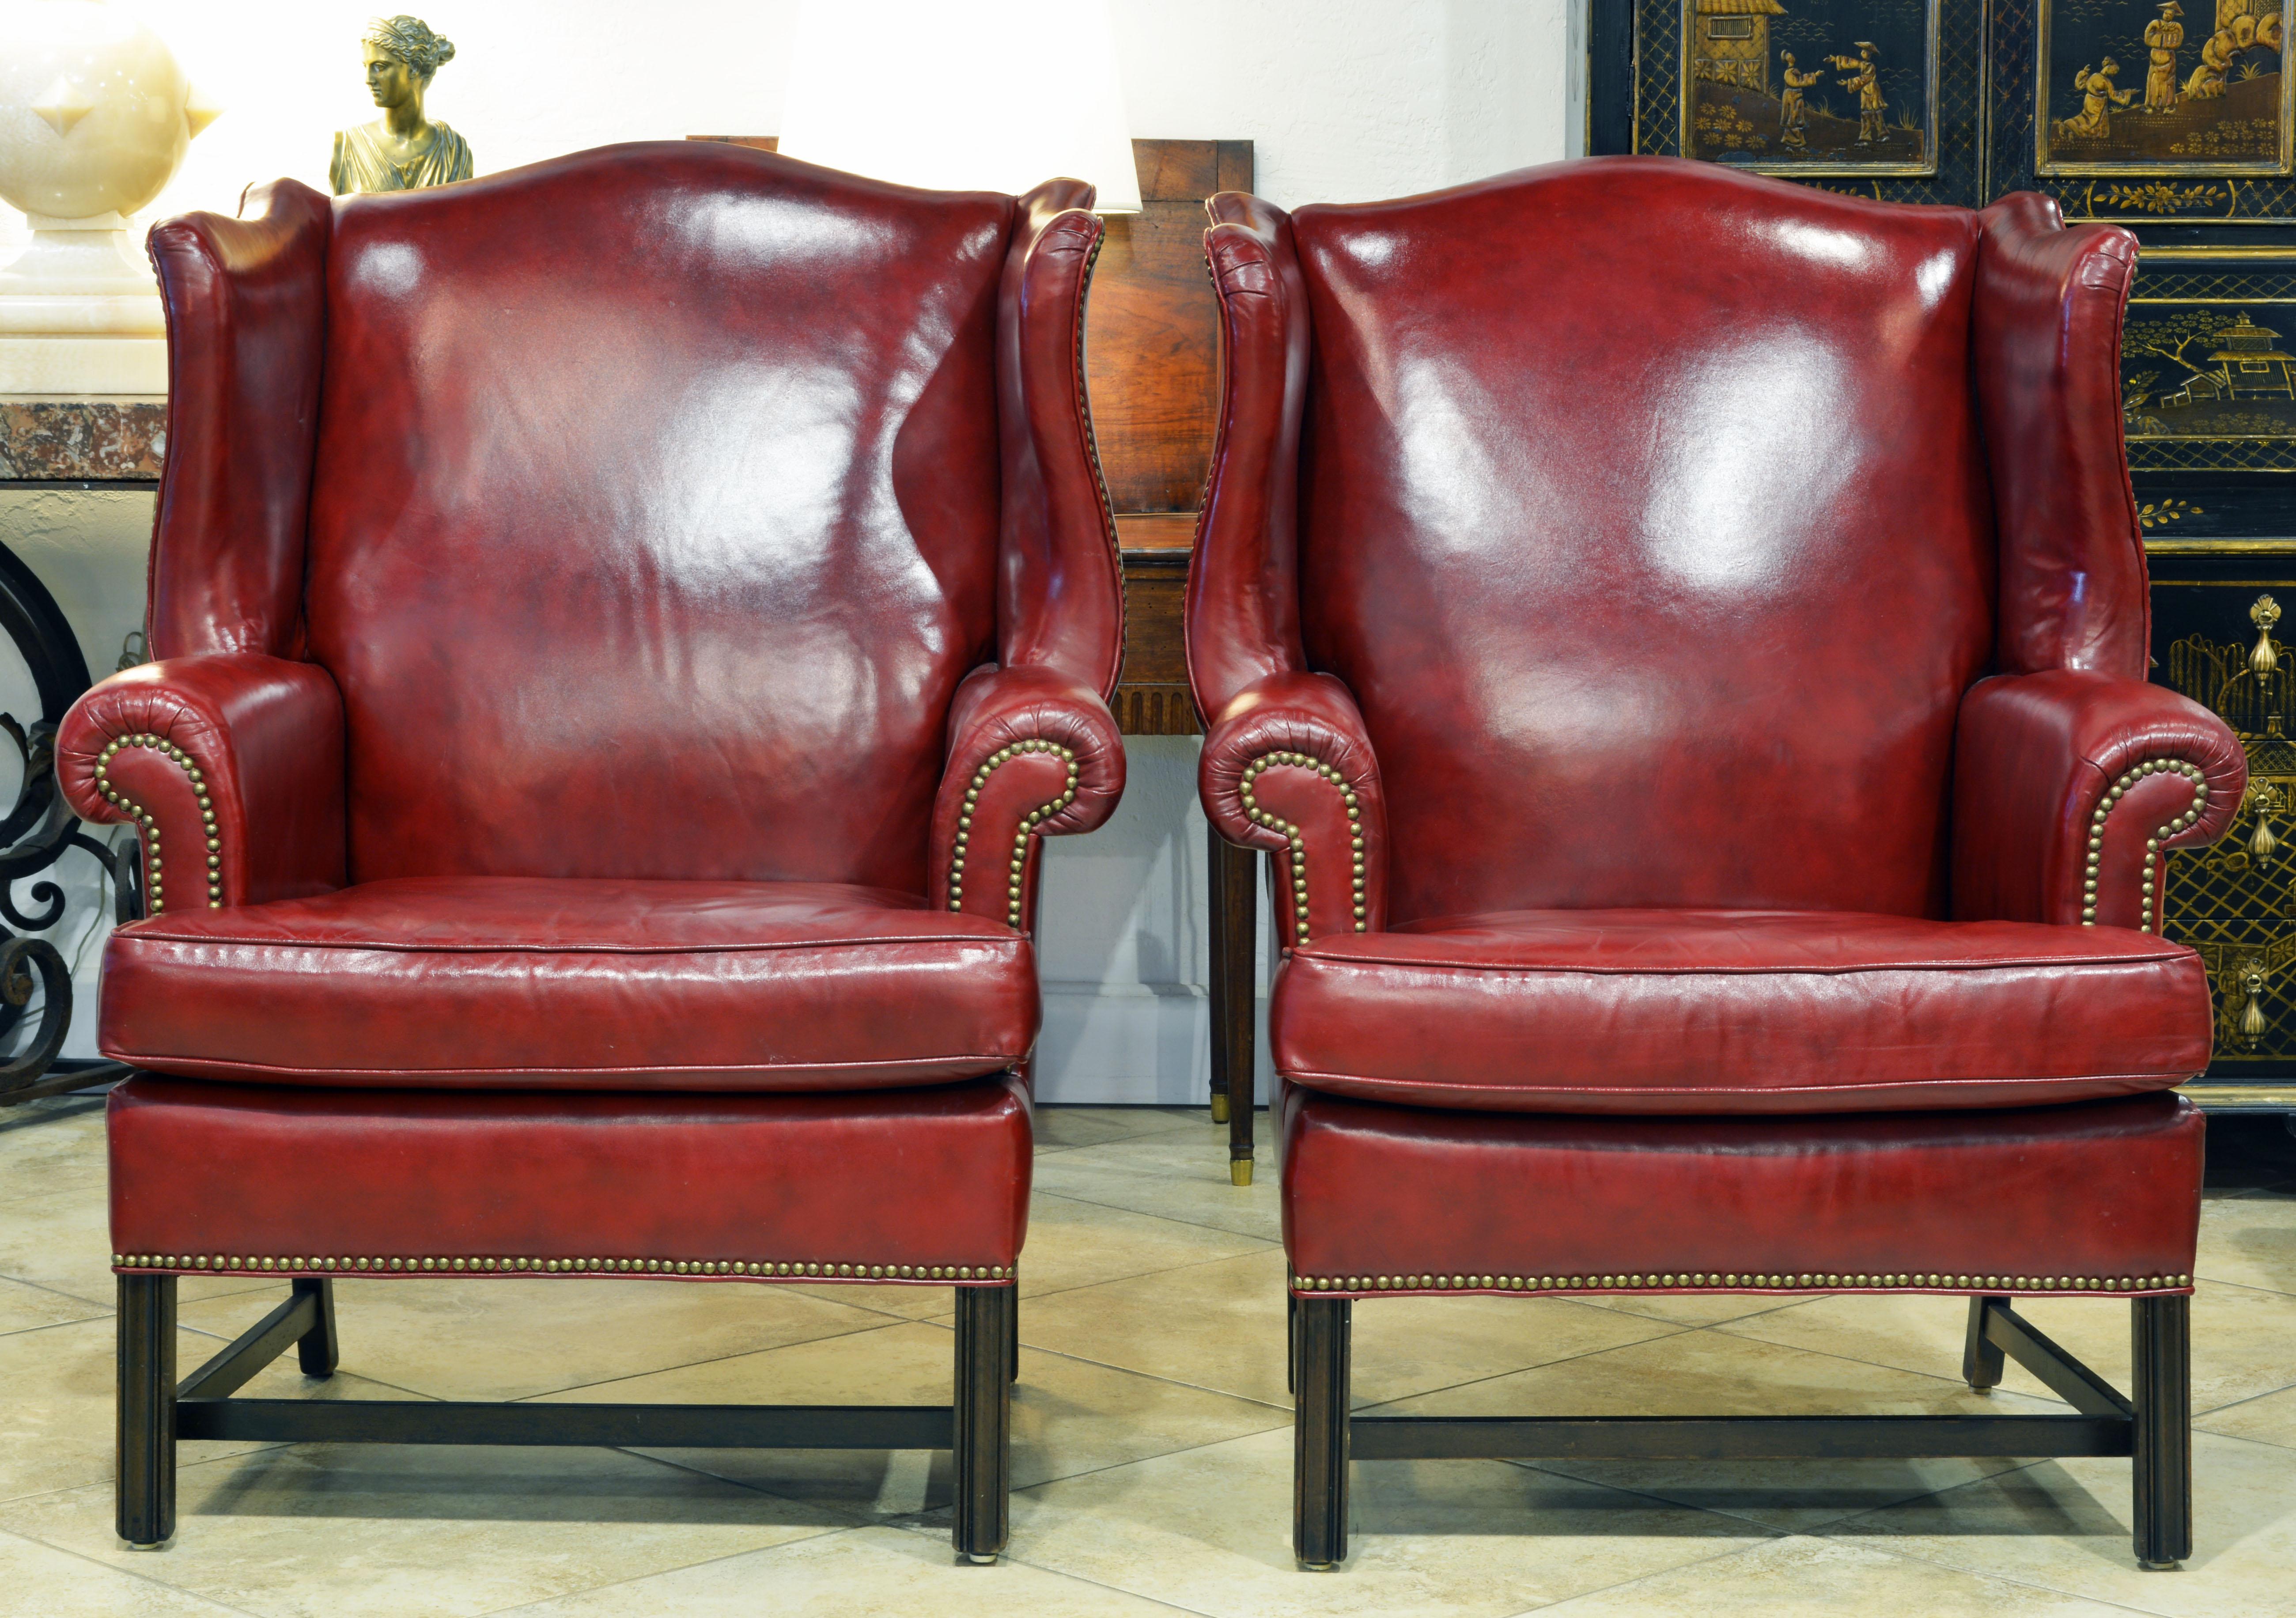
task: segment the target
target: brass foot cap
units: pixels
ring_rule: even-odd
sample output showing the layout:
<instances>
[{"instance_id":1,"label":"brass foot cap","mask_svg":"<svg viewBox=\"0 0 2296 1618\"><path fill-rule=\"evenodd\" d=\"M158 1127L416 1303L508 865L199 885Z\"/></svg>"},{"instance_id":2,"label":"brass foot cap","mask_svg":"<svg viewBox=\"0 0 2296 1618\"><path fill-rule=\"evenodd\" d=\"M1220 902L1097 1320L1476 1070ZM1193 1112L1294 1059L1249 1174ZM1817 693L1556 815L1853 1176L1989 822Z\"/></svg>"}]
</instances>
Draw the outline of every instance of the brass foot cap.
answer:
<instances>
[{"instance_id":1,"label":"brass foot cap","mask_svg":"<svg viewBox=\"0 0 2296 1618\"><path fill-rule=\"evenodd\" d=\"M993 1565L999 1560L999 1553L964 1553L965 1560L972 1565Z\"/></svg>"},{"instance_id":2,"label":"brass foot cap","mask_svg":"<svg viewBox=\"0 0 2296 1618\"><path fill-rule=\"evenodd\" d=\"M123 1540L122 1544L126 1549L137 1552L152 1552L163 1551L171 1548L173 1543L173 1536L156 1542L143 1543Z\"/></svg>"},{"instance_id":3,"label":"brass foot cap","mask_svg":"<svg viewBox=\"0 0 2296 1618\"><path fill-rule=\"evenodd\" d=\"M2166 1561L2148 1561L2140 1559L2139 1564L2140 1568L2145 1571L2178 1571L2181 1567L2181 1562L2173 1560Z\"/></svg>"},{"instance_id":4,"label":"brass foot cap","mask_svg":"<svg viewBox=\"0 0 2296 1618\"><path fill-rule=\"evenodd\" d=\"M1333 1571L1337 1566L1337 1563L1324 1562L1321 1563L1302 1561L1298 1564L1301 1571L1318 1573Z\"/></svg>"},{"instance_id":5,"label":"brass foot cap","mask_svg":"<svg viewBox=\"0 0 2296 1618\"><path fill-rule=\"evenodd\" d=\"M1250 1159L1231 1161L1231 1176L1233 1186L1239 1187L1249 1187L1252 1183L1253 1163Z\"/></svg>"},{"instance_id":6,"label":"brass foot cap","mask_svg":"<svg viewBox=\"0 0 2296 1618\"><path fill-rule=\"evenodd\" d=\"M1210 1110L1211 1121L1216 1124L1226 1123L1230 1116L1228 1099L1225 1095L1215 1094L1211 1098Z\"/></svg>"}]
</instances>

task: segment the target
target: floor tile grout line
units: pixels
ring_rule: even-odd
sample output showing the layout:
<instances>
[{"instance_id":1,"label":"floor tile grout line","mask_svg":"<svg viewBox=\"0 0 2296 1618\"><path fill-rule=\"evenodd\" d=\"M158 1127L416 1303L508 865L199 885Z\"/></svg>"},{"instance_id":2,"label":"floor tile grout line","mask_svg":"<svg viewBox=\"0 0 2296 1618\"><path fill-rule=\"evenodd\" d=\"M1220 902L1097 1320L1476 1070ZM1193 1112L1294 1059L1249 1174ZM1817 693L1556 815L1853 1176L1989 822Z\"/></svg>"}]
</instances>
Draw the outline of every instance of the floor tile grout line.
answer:
<instances>
[{"instance_id":1,"label":"floor tile grout line","mask_svg":"<svg viewBox=\"0 0 2296 1618\"><path fill-rule=\"evenodd\" d=\"M1237 1240L1255 1242L1264 1247L1281 1247L1281 1237L1267 1237L1179 1219L1168 1214L1154 1212L1097 1202L1068 1192L1031 1186L1031 1199L1043 1198L1108 1211L1124 1212L1134 1217L1177 1225L1192 1229L1210 1229ZM1025 1263L1025 1245L1021 1260Z\"/></svg>"},{"instance_id":2,"label":"floor tile grout line","mask_svg":"<svg viewBox=\"0 0 2296 1618\"><path fill-rule=\"evenodd\" d=\"M1000 1554L1000 1563L1009 1563L1139 1601L1171 1612L1187 1614L1189 1618L1217 1618L1217 1614L1114 1585L1101 1580L1015 1555L1009 1548ZM930 1531L924 1524L885 1524L898 1532L921 1536L943 1531Z\"/></svg>"},{"instance_id":3,"label":"floor tile grout line","mask_svg":"<svg viewBox=\"0 0 2296 1618\"><path fill-rule=\"evenodd\" d=\"M1928 1378L1966 1388L1967 1384L1957 1376L1939 1376L1935 1373L1911 1370L1907 1367L1828 1350L1808 1348L1799 1344L1777 1343L1770 1339L1732 1332L1728 1328L1744 1320L1767 1318L1767 1314L1784 1311L1767 1311L1762 1315L1742 1317L1698 1328L1772 1347L1786 1349L1794 1351L1813 1353L1848 1363ZM2202 1418L2250 1401L2296 1388L2296 1380L2288 1384L2218 1406L2202 1409L2195 1406L2191 1417L2196 1425ZM2004 1389L2018 1397L2028 1398L2054 1405L2066 1405L2065 1401L2046 1393L2031 1393L2021 1389ZM2281 1295L2266 1289L2241 1286L2239 1290L2257 1292L2267 1296ZM2214 1283L2220 1285L2238 1284ZM2012 1359L2010 1366L2017 1363Z\"/></svg>"},{"instance_id":4,"label":"floor tile grout line","mask_svg":"<svg viewBox=\"0 0 2296 1618\"><path fill-rule=\"evenodd\" d=\"M1857 1547L1887 1556L1970 1577L1993 1580L2021 1588L2089 1602L2152 1618L2174 1618L2169 1609L2136 1606L2129 1602L2041 1582L2030 1578L1963 1565L1937 1556L1922 1555L1907 1550L1891 1548L1859 1540ZM1990 1479L1978 1479L1934 1492L1938 1494L1949 1493ZM1830 1540L1838 1538L1830 1530L1809 1537ZM2044 1463L2038 1460L2028 1464L2033 1467Z\"/></svg>"},{"instance_id":5,"label":"floor tile grout line","mask_svg":"<svg viewBox=\"0 0 2296 1618\"><path fill-rule=\"evenodd\" d=\"M102 1310L96 1313L65 1320L43 1322L38 1324L11 1328L0 1332L0 1340L62 1326L87 1325L112 1318L112 1310Z\"/></svg>"},{"instance_id":6,"label":"floor tile grout line","mask_svg":"<svg viewBox=\"0 0 2296 1618\"><path fill-rule=\"evenodd\" d=\"M774 1544L751 1547L620 1579L608 1580L595 1584L553 1593L530 1601L521 1600L513 1606L491 1608L470 1614L468 1618L515 1618L513 1614L616 1589L642 1584L652 1579L665 1578L756 1555L763 1555L833 1536L856 1532L865 1524L826 1528Z\"/></svg>"},{"instance_id":7,"label":"floor tile grout line","mask_svg":"<svg viewBox=\"0 0 2296 1618\"><path fill-rule=\"evenodd\" d=\"M756 1349L745 1350L660 1367L544 1390L499 1402L522 1403L548 1399L568 1392L610 1386L614 1384L699 1368L755 1355L833 1342L903 1325L933 1324L909 1317L886 1315L878 1322Z\"/></svg>"},{"instance_id":8,"label":"floor tile grout line","mask_svg":"<svg viewBox=\"0 0 2296 1618\"><path fill-rule=\"evenodd\" d=\"M1083 1354L1029 1343L1024 1337L1020 1346L1024 1350L1177 1388L1231 1399L1264 1409L1283 1412L1289 1418L1293 1407L1228 1390L1090 1358Z\"/></svg>"},{"instance_id":9,"label":"floor tile grout line","mask_svg":"<svg viewBox=\"0 0 2296 1618\"><path fill-rule=\"evenodd\" d=\"M1652 1580L1667 1577L1746 1556L1796 1536L1791 1533L1774 1533L1770 1537L1720 1550L1710 1556L1637 1575L1563 1597L1558 1600L1513 1614L1512 1618L1528 1618L1549 1613L1574 1602L1629 1588Z\"/></svg>"},{"instance_id":10,"label":"floor tile grout line","mask_svg":"<svg viewBox=\"0 0 2296 1618\"><path fill-rule=\"evenodd\" d=\"M1263 1241L1273 1246L1281 1246L1280 1239L1263 1236L1198 1220L1185 1219L1168 1212L1155 1212L1079 1195L1072 1191L1054 1192L1032 1187L1032 1195L1057 1195L1066 1200L1113 1211L1138 1214L1193 1228L1213 1230L1221 1234Z\"/></svg>"},{"instance_id":11,"label":"floor tile grout line","mask_svg":"<svg viewBox=\"0 0 2296 1618\"><path fill-rule=\"evenodd\" d=\"M1727 1322L1709 1328L1720 1335L1736 1337L1740 1340L1796 1352L1808 1353L1839 1361L1942 1383L1966 1392L1973 1392L1959 1376L1941 1376L1825 1350L1810 1348L1796 1344L1777 1343L1767 1338L1743 1336L1726 1331ZM2037 1394L2004 1387L2000 1390L2014 1396L2067 1409L2072 1408L2065 1401L2046 1393ZM2013 1359L2008 1363L2013 1367L2016 1363Z\"/></svg>"},{"instance_id":12,"label":"floor tile grout line","mask_svg":"<svg viewBox=\"0 0 2296 1618\"><path fill-rule=\"evenodd\" d=\"M1458 1391L1533 1371L1540 1371L1655 1343L1674 1341L1710 1328L1676 1324L1673 1328L1629 1342L1607 1345L1485 1376L1471 1377L1461 1382L1398 1396L1351 1410L1351 1416L1365 1414L1411 1400ZM1647 1317L1628 1317L1654 1325L1664 1325Z\"/></svg>"},{"instance_id":13,"label":"floor tile grout line","mask_svg":"<svg viewBox=\"0 0 2296 1618\"><path fill-rule=\"evenodd\" d=\"M1536 1459L1519 1458L1509 1460L1509 1464L1564 1478L1585 1484L1611 1489L1650 1499L1672 1507L1706 1511L1767 1529L1782 1535L1823 1539L1833 1526L1882 1511L1895 1509L1973 1482L1994 1482L2042 1464L2047 1458L2018 1460L1997 1472L1939 1489L1923 1490L1880 1506L1861 1507L1811 1527L1776 1529L1741 1512L1719 1506L1702 1506L1691 1501L1677 1499L1653 1490L1588 1479L1540 1462L1553 1460L1558 1458L1539 1458ZM1734 1462L1724 1457L1711 1465L1748 1464L1743 1458ZM1835 1459L1857 1458L1843 1457Z\"/></svg>"},{"instance_id":14,"label":"floor tile grout line","mask_svg":"<svg viewBox=\"0 0 2296 1618\"><path fill-rule=\"evenodd\" d=\"M27 1277L0 1273L0 1278L48 1294L100 1309L108 1313L116 1312L116 1304L110 1302L101 1302L47 1284Z\"/></svg>"},{"instance_id":15,"label":"floor tile grout line","mask_svg":"<svg viewBox=\"0 0 2296 1618\"><path fill-rule=\"evenodd\" d=\"M14 1529L0 1526L0 1538L11 1538L55 1552L74 1560L176 1595L184 1595L206 1603L221 1612L242 1614L242 1618L262 1618L252 1610L133 1568L118 1565L66 1546L57 1545Z\"/></svg>"}]
</instances>

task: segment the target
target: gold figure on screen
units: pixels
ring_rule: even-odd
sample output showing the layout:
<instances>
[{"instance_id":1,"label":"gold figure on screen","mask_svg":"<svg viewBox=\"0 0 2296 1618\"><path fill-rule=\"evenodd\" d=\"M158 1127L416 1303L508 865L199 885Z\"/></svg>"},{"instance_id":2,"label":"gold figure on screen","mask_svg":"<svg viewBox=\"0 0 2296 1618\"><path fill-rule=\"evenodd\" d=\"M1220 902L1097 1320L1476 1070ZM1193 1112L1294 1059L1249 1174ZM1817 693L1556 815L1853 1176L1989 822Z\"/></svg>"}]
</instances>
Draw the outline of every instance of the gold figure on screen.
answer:
<instances>
[{"instance_id":1,"label":"gold figure on screen","mask_svg":"<svg viewBox=\"0 0 2296 1618\"><path fill-rule=\"evenodd\" d=\"M1781 53L1780 148L1800 152L1808 149L1808 111L1805 97L1806 91L1819 83L1823 75L1816 70L1799 70L1792 52Z\"/></svg>"},{"instance_id":2,"label":"gold figure on screen","mask_svg":"<svg viewBox=\"0 0 2296 1618\"><path fill-rule=\"evenodd\" d=\"M385 111L376 122L337 132L330 171L334 193L414 190L470 178L474 171L471 148L448 125L424 119L423 96L438 69L454 57L455 46L416 17L404 14L373 21L362 42L367 83L374 103Z\"/></svg>"},{"instance_id":3,"label":"gold figure on screen","mask_svg":"<svg viewBox=\"0 0 2296 1618\"><path fill-rule=\"evenodd\" d=\"M1837 81L1841 87L1857 91L1861 128L1856 143L1858 146L1885 144L1888 138L1885 119L1887 104L1879 84L1875 45L1871 42L1855 42L1860 55L1855 58L1835 53L1824 59L1830 65L1846 71L1850 75Z\"/></svg>"},{"instance_id":4,"label":"gold figure on screen","mask_svg":"<svg viewBox=\"0 0 2296 1618\"><path fill-rule=\"evenodd\" d=\"M2148 50L2148 66L2143 109L2148 113L2174 112L2177 103L2177 55L2185 37L2182 6L2175 0L2165 0L2160 6L2161 16L2146 26L2142 38Z\"/></svg>"}]
</instances>

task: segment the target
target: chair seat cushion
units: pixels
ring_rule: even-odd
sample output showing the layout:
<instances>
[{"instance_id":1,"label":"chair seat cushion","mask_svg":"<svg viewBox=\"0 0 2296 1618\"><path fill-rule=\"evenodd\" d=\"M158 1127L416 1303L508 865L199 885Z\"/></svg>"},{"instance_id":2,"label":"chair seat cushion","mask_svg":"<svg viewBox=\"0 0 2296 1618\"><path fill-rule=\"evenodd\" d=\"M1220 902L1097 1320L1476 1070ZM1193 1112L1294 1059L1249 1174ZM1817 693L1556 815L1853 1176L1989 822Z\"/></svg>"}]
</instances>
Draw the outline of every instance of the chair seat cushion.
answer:
<instances>
[{"instance_id":1,"label":"chair seat cushion","mask_svg":"<svg viewBox=\"0 0 2296 1618\"><path fill-rule=\"evenodd\" d=\"M432 877L372 882L311 898L153 917L119 929L106 949L100 1042L106 1055L149 1070L189 1077L351 1086L781 1091L865 1088L953 1081L999 1072L1026 1057L1039 1025L1038 993L1029 940L1000 923L926 907L919 896L829 883Z\"/></svg>"},{"instance_id":2,"label":"chair seat cushion","mask_svg":"<svg viewBox=\"0 0 2296 1618\"><path fill-rule=\"evenodd\" d=\"M2211 1004L2202 962L2190 949L2157 936L2114 928L1931 920L1867 914L1691 910L1518 911L1424 921L1390 932L1319 937L1292 952L1274 990L1270 1031L1278 1072L1308 1088L1415 1105L1554 1113L1737 1113L2009 1106L2122 1096L2177 1085L2206 1067L2211 1046Z\"/></svg>"}]
</instances>

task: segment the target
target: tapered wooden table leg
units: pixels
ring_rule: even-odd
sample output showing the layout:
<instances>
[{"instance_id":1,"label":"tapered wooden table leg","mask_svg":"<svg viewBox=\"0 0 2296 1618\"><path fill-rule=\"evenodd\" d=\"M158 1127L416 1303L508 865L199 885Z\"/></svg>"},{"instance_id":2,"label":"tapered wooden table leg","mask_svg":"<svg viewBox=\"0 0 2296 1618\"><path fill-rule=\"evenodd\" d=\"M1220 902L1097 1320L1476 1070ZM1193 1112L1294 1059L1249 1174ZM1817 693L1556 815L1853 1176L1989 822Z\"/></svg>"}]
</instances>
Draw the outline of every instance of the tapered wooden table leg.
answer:
<instances>
[{"instance_id":1,"label":"tapered wooden table leg","mask_svg":"<svg viewBox=\"0 0 2296 1618\"><path fill-rule=\"evenodd\" d=\"M1228 1122L1232 1181L1238 1186L1250 1185L1253 1160L1257 924L1259 852L1230 844L1214 828L1209 833L1210 994L1213 1117Z\"/></svg>"}]
</instances>

